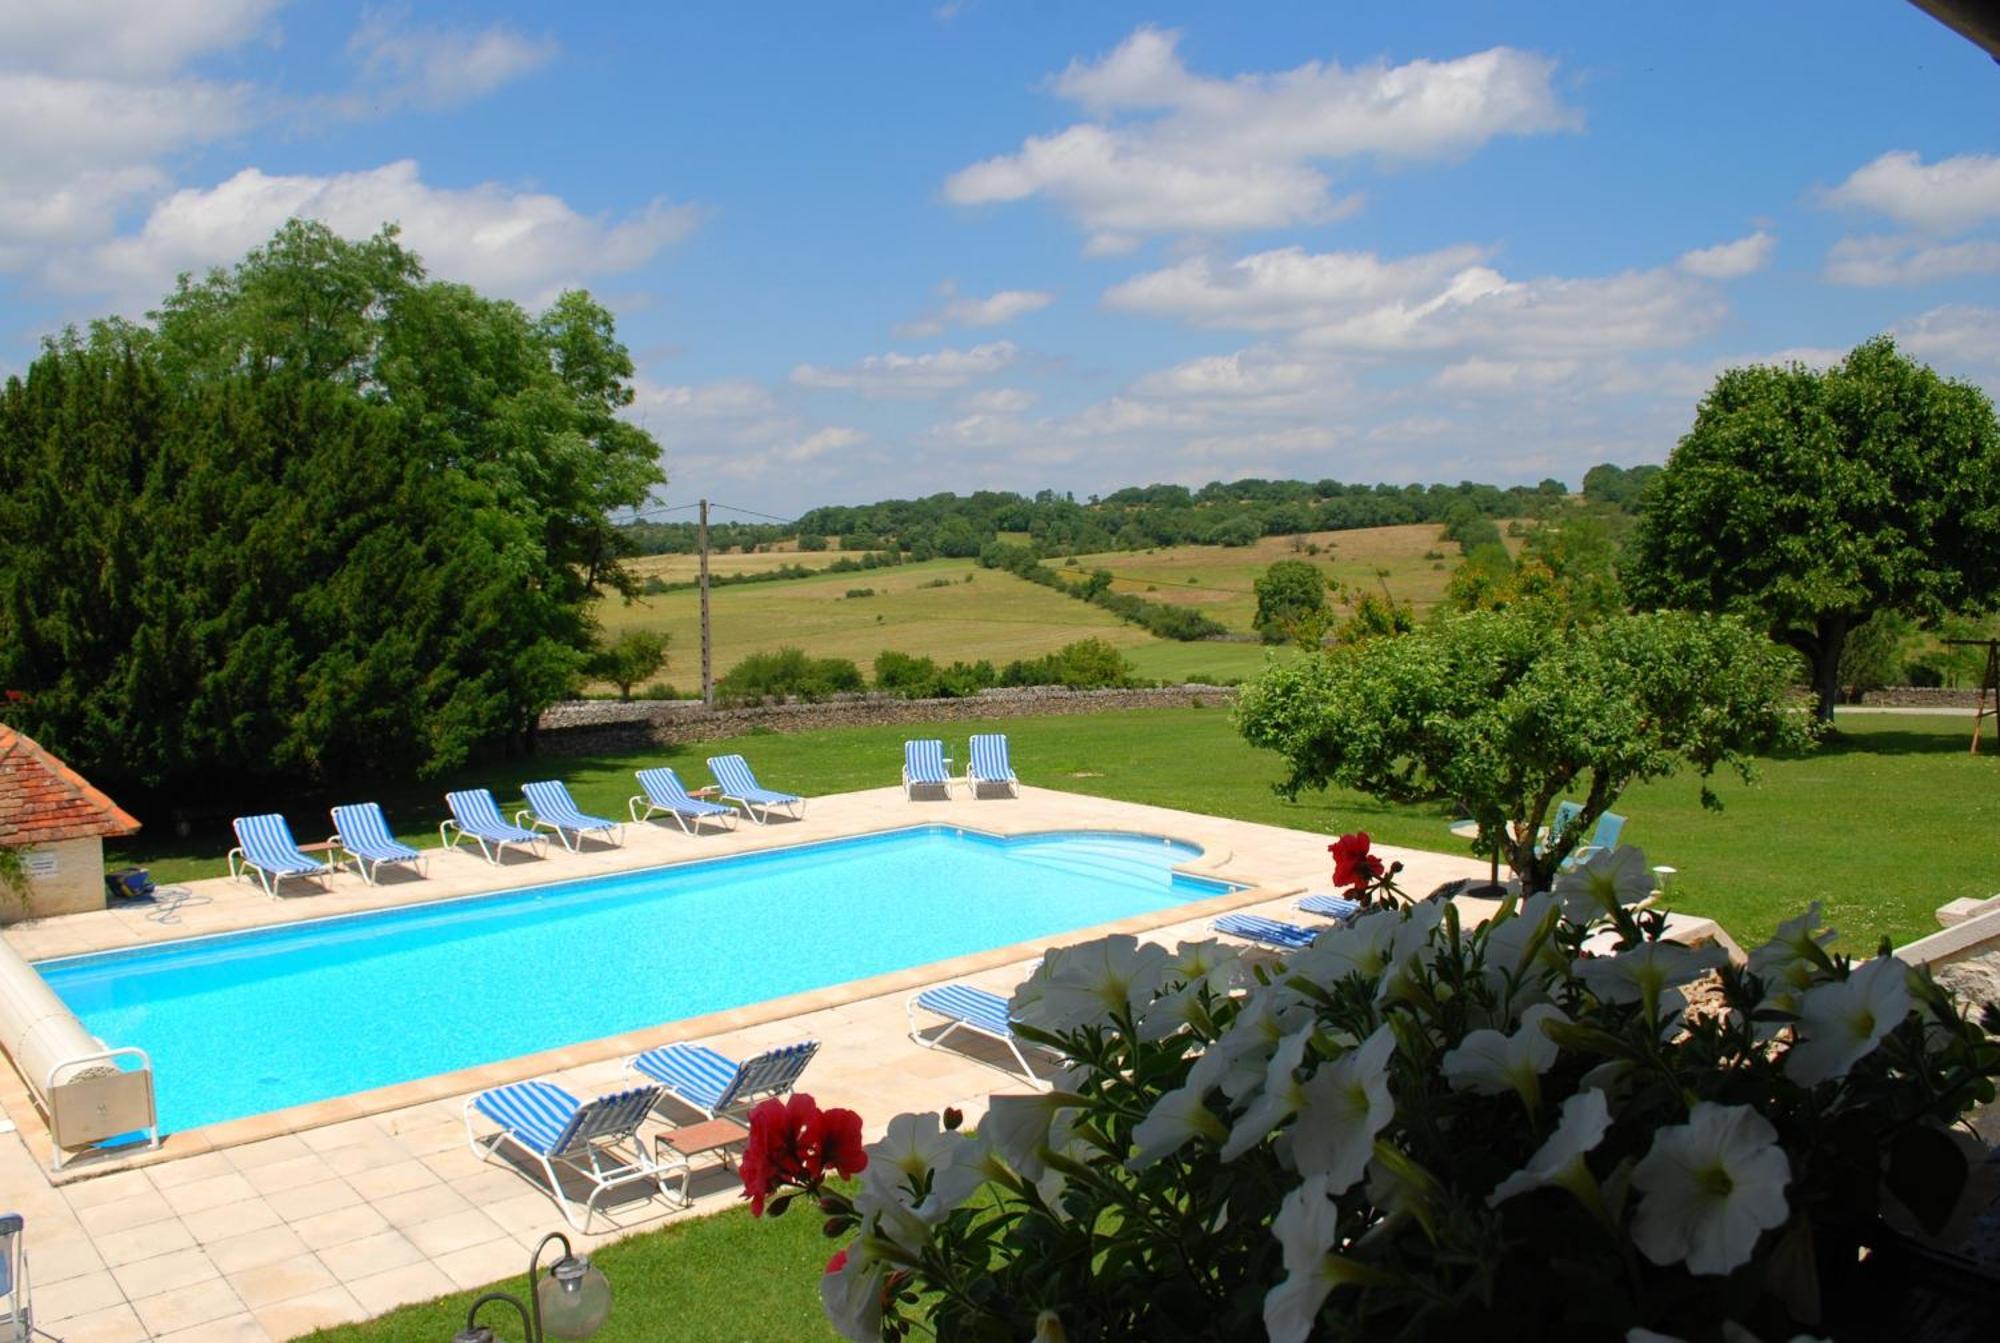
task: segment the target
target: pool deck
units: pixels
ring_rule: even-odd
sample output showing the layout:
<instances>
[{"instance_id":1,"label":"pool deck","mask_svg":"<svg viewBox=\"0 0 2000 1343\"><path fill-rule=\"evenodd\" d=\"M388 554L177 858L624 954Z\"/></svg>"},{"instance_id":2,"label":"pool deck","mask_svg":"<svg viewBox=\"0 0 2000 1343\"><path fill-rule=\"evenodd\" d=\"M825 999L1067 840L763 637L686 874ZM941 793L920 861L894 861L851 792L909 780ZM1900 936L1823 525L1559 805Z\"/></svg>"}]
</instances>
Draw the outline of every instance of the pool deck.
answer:
<instances>
[{"instance_id":1,"label":"pool deck","mask_svg":"<svg viewBox=\"0 0 2000 1343\"><path fill-rule=\"evenodd\" d=\"M477 1089L546 1074L582 1095L621 1085L625 1056L667 1040L700 1039L735 1057L809 1036L823 1043L803 1086L824 1104L856 1108L875 1137L895 1113L956 1105L976 1119L991 1095L1024 1089L1002 1048L979 1041L926 1051L909 1040L903 1002L917 987L958 978L1008 992L1043 947L1124 931L1165 942L1207 936L1214 915L1236 908L1312 923L1290 907L1301 891L1326 888L1329 836L1028 787L1019 799L908 801L896 787L812 799L805 820L689 837L667 818L626 829L627 843L490 867L473 852L433 853L429 878L368 887L352 872L334 877L329 893L289 882L283 900L229 879L197 882L169 921L146 909L94 912L8 927L5 938L30 959L77 954L934 823L1007 835L1082 828L1172 836L1204 847L1186 870L1246 884L1249 889L1138 917L507 1062L168 1136L159 1151L48 1174L48 1130L15 1072L0 1066L0 1167L0 1207L25 1213L37 1322L71 1343L266 1343L521 1273L531 1245L564 1222L549 1197L511 1164L477 1159L463 1141L462 1100ZM635 1193L579 1240L591 1245L736 1203L734 1176L697 1167L692 1211ZM1382 855L1405 862L1404 888L1415 893L1485 869L1466 857L1383 848Z\"/></svg>"}]
</instances>

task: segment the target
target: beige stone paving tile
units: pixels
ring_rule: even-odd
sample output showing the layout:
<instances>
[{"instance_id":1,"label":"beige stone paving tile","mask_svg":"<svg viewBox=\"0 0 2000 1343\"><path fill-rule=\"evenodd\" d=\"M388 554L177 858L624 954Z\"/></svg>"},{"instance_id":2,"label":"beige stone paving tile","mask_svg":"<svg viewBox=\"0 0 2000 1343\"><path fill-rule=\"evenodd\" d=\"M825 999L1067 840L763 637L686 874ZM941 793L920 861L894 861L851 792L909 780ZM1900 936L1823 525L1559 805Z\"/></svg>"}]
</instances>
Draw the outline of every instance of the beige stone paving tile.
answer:
<instances>
[{"instance_id":1,"label":"beige stone paving tile","mask_svg":"<svg viewBox=\"0 0 2000 1343\"><path fill-rule=\"evenodd\" d=\"M346 1283L348 1289L369 1313L380 1313L405 1304L429 1300L457 1291L457 1286L443 1271L427 1260L392 1269Z\"/></svg>"},{"instance_id":2,"label":"beige stone paving tile","mask_svg":"<svg viewBox=\"0 0 2000 1343\"><path fill-rule=\"evenodd\" d=\"M210 1151L163 1163L147 1169L148 1176L155 1187L164 1190L196 1181L231 1173L236 1169L227 1153Z\"/></svg>"},{"instance_id":3,"label":"beige stone paving tile","mask_svg":"<svg viewBox=\"0 0 2000 1343\"><path fill-rule=\"evenodd\" d=\"M260 1193L241 1173L233 1172L189 1182L164 1191L164 1197L177 1214L184 1214L255 1198Z\"/></svg>"},{"instance_id":4,"label":"beige stone paving tile","mask_svg":"<svg viewBox=\"0 0 2000 1343\"><path fill-rule=\"evenodd\" d=\"M228 1281L248 1308L253 1310L338 1285L338 1280L318 1257L309 1253L294 1256L227 1274Z\"/></svg>"},{"instance_id":5,"label":"beige stone paving tile","mask_svg":"<svg viewBox=\"0 0 2000 1343\"><path fill-rule=\"evenodd\" d=\"M523 1178L517 1171L502 1165L488 1164L478 1174L451 1179L451 1187L476 1207L518 1196L526 1187Z\"/></svg>"},{"instance_id":6,"label":"beige stone paving tile","mask_svg":"<svg viewBox=\"0 0 2000 1343\"><path fill-rule=\"evenodd\" d=\"M472 1206L467 1199L448 1185L439 1183L372 1200L371 1205L394 1226L403 1228L470 1210Z\"/></svg>"},{"instance_id":7,"label":"beige stone paving tile","mask_svg":"<svg viewBox=\"0 0 2000 1343\"><path fill-rule=\"evenodd\" d=\"M538 1236L563 1227L563 1216L546 1192L524 1192L513 1197L490 1201L482 1205L481 1211L511 1234Z\"/></svg>"},{"instance_id":8,"label":"beige stone paving tile","mask_svg":"<svg viewBox=\"0 0 2000 1343\"><path fill-rule=\"evenodd\" d=\"M219 1270L199 1248L188 1248L113 1267L111 1271L127 1298L135 1302L147 1297L218 1278Z\"/></svg>"},{"instance_id":9,"label":"beige stone paving tile","mask_svg":"<svg viewBox=\"0 0 2000 1343\"><path fill-rule=\"evenodd\" d=\"M122 1303L98 1312L64 1321L60 1337L64 1343L149 1343L149 1333L129 1304Z\"/></svg>"},{"instance_id":10,"label":"beige stone paving tile","mask_svg":"<svg viewBox=\"0 0 2000 1343\"><path fill-rule=\"evenodd\" d=\"M444 1255L496 1240L507 1238L508 1233L483 1212L468 1207L464 1210L408 1227L404 1233L412 1243L430 1259L435 1260Z\"/></svg>"},{"instance_id":11,"label":"beige stone paving tile","mask_svg":"<svg viewBox=\"0 0 2000 1343\"><path fill-rule=\"evenodd\" d=\"M309 1253L307 1246L290 1226L276 1226L242 1234L207 1245L205 1249L212 1262L226 1275L245 1271Z\"/></svg>"},{"instance_id":12,"label":"beige stone paving tile","mask_svg":"<svg viewBox=\"0 0 2000 1343\"><path fill-rule=\"evenodd\" d=\"M240 1313L225 1318L209 1321L193 1328L160 1335L153 1343L273 1343L272 1337L255 1317L247 1313Z\"/></svg>"},{"instance_id":13,"label":"beige stone paving tile","mask_svg":"<svg viewBox=\"0 0 2000 1343\"><path fill-rule=\"evenodd\" d=\"M101 1253L81 1228L53 1234L45 1231L38 1224L30 1223L29 1230L33 1260L33 1282L39 1286L54 1284L72 1277L102 1270L105 1266Z\"/></svg>"},{"instance_id":14,"label":"beige stone paving tile","mask_svg":"<svg viewBox=\"0 0 2000 1343\"><path fill-rule=\"evenodd\" d=\"M31 1266L35 1271L32 1283L34 1294L32 1303L36 1319L47 1327L60 1321L109 1309L124 1302L126 1297L109 1271L92 1272L52 1283L42 1281L39 1272L39 1254L37 1250L31 1254Z\"/></svg>"},{"instance_id":15,"label":"beige stone paving tile","mask_svg":"<svg viewBox=\"0 0 2000 1343\"><path fill-rule=\"evenodd\" d=\"M400 1232L393 1229L386 1229L378 1233L319 1249L318 1257L338 1279L350 1285L357 1279L422 1261L424 1254Z\"/></svg>"},{"instance_id":16,"label":"beige stone paving tile","mask_svg":"<svg viewBox=\"0 0 2000 1343\"><path fill-rule=\"evenodd\" d=\"M148 1296L135 1297L132 1304L140 1319L155 1339L243 1313L244 1304L225 1280L216 1278Z\"/></svg>"},{"instance_id":17,"label":"beige stone paving tile","mask_svg":"<svg viewBox=\"0 0 2000 1343\"><path fill-rule=\"evenodd\" d=\"M228 1149L227 1156L238 1170L246 1173L257 1168L310 1155L313 1151L298 1134L289 1133L238 1146Z\"/></svg>"},{"instance_id":18,"label":"beige stone paving tile","mask_svg":"<svg viewBox=\"0 0 2000 1343\"><path fill-rule=\"evenodd\" d=\"M379 1131L369 1118L354 1118L318 1128L301 1131L297 1136L312 1151L321 1154L374 1137Z\"/></svg>"},{"instance_id":19,"label":"beige stone paving tile","mask_svg":"<svg viewBox=\"0 0 2000 1343\"><path fill-rule=\"evenodd\" d=\"M328 1168L343 1176L393 1165L409 1160L412 1155L391 1137L376 1128L365 1138L323 1151L319 1155Z\"/></svg>"},{"instance_id":20,"label":"beige stone paving tile","mask_svg":"<svg viewBox=\"0 0 2000 1343\"><path fill-rule=\"evenodd\" d=\"M489 1162L462 1145L423 1156L421 1162L440 1179L454 1184L461 1180L476 1177L489 1168Z\"/></svg>"},{"instance_id":21,"label":"beige stone paving tile","mask_svg":"<svg viewBox=\"0 0 2000 1343\"><path fill-rule=\"evenodd\" d=\"M234 1238L241 1234L278 1227L282 1220L276 1207L267 1199L258 1198L220 1206L185 1215L180 1220L196 1242L206 1245Z\"/></svg>"},{"instance_id":22,"label":"beige stone paving tile","mask_svg":"<svg viewBox=\"0 0 2000 1343\"><path fill-rule=\"evenodd\" d=\"M402 1130L396 1135L405 1150L415 1155L421 1156L465 1146L465 1129L462 1116L462 1107L454 1106L452 1115L448 1120Z\"/></svg>"},{"instance_id":23,"label":"beige stone paving tile","mask_svg":"<svg viewBox=\"0 0 2000 1343\"><path fill-rule=\"evenodd\" d=\"M93 1236L136 1228L147 1224L174 1219L175 1211L162 1195L148 1187L136 1190L120 1202L88 1205L76 1208L76 1217L85 1232Z\"/></svg>"},{"instance_id":24,"label":"beige stone paving tile","mask_svg":"<svg viewBox=\"0 0 2000 1343\"><path fill-rule=\"evenodd\" d=\"M365 1201L357 1190L344 1179L335 1179L286 1191L272 1200L282 1217L293 1224L342 1209L352 1207Z\"/></svg>"},{"instance_id":25,"label":"beige stone paving tile","mask_svg":"<svg viewBox=\"0 0 2000 1343\"><path fill-rule=\"evenodd\" d=\"M498 1239L431 1256L433 1264L445 1273L460 1290L469 1290L482 1288L509 1278L517 1279L512 1289L518 1291L518 1281L526 1266L528 1257L515 1237L503 1235Z\"/></svg>"},{"instance_id":26,"label":"beige stone paving tile","mask_svg":"<svg viewBox=\"0 0 2000 1343\"><path fill-rule=\"evenodd\" d=\"M292 1227L309 1249L319 1251L390 1231L388 1221L367 1204L357 1204L295 1222Z\"/></svg>"},{"instance_id":27,"label":"beige stone paving tile","mask_svg":"<svg viewBox=\"0 0 2000 1343\"><path fill-rule=\"evenodd\" d=\"M177 1219L96 1235L93 1244L106 1265L114 1269L175 1252L193 1249L197 1243L191 1232Z\"/></svg>"},{"instance_id":28,"label":"beige stone paving tile","mask_svg":"<svg viewBox=\"0 0 2000 1343\"><path fill-rule=\"evenodd\" d=\"M374 1201L408 1191L438 1184L440 1178L420 1161L413 1158L396 1164L354 1173L348 1177L349 1183L365 1198Z\"/></svg>"},{"instance_id":29,"label":"beige stone paving tile","mask_svg":"<svg viewBox=\"0 0 2000 1343\"><path fill-rule=\"evenodd\" d=\"M321 1328L347 1323L365 1318L371 1313L343 1287L331 1287L253 1310L252 1314L274 1340L289 1340Z\"/></svg>"},{"instance_id":30,"label":"beige stone paving tile","mask_svg":"<svg viewBox=\"0 0 2000 1343\"><path fill-rule=\"evenodd\" d=\"M276 1160L249 1168L243 1176L261 1195L274 1196L283 1192L337 1177L339 1173L320 1155L308 1150L302 1154Z\"/></svg>"}]
</instances>

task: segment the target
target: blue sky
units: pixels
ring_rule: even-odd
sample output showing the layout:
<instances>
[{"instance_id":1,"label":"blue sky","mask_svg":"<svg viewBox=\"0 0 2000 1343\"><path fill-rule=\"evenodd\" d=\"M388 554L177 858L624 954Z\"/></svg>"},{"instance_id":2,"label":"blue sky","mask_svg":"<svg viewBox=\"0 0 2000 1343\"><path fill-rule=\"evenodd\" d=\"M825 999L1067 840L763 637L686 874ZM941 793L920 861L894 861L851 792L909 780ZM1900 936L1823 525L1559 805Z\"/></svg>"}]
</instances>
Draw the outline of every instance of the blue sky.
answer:
<instances>
[{"instance_id":1,"label":"blue sky","mask_svg":"<svg viewBox=\"0 0 2000 1343\"><path fill-rule=\"evenodd\" d=\"M983 487L1099 491L1125 484L1272 475L1372 480L1576 481L1593 462L1662 460L1720 367L1762 358L1825 361L1880 330L1945 371L2000 387L2000 66L1913 7L1893 0L1640 8L1598 3L1083 4L1079 3L362 6L310 0L0 0L0 371L19 370L62 322L147 310L181 270L229 262L295 212L359 235L392 218L435 272L535 306L579 283L611 305L641 370L633 415L662 440L675 504L702 494L781 515L820 503Z\"/></svg>"}]
</instances>

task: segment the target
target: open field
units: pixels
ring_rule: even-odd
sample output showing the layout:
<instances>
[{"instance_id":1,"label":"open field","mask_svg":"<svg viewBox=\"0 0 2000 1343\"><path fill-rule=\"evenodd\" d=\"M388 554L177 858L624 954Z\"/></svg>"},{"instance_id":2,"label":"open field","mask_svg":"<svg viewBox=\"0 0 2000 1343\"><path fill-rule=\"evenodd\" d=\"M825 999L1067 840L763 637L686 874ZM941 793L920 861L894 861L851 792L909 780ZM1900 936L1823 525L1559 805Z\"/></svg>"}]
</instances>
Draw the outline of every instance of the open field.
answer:
<instances>
[{"instance_id":1,"label":"open field","mask_svg":"<svg viewBox=\"0 0 2000 1343\"><path fill-rule=\"evenodd\" d=\"M841 551L800 552L784 541L770 549L748 553L712 553L710 559L711 575L763 573L797 563L808 568L822 568L841 556ZM668 583L696 581L699 571L699 557L693 554L661 554L635 557L626 561L627 567L641 579L656 578Z\"/></svg>"},{"instance_id":2,"label":"open field","mask_svg":"<svg viewBox=\"0 0 2000 1343\"><path fill-rule=\"evenodd\" d=\"M1649 857L1681 871L1671 894L1674 907L1714 917L1746 944L1768 937L1777 922L1819 899L1848 951L1865 952L1882 935L1903 942L1937 929L1932 911L1952 898L2000 893L2000 855L1988 838L2000 824L2000 757L1966 755L1966 716L1855 715L1843 717L1838 738L1805 757L1764 762L1758 786L1718 779L1724 811L1704 811L1696 778L1682 777L1633 789L1617 806L1630 819L1625 836ZM1331 834L1364 828L1385 842L1453 853L1469 848L1446 833L1447 808L1390 806L1353 793L1308 794L1291 803L1271 792L1283 772L1278 758L1244 744L1221 707L1005 720L1019 771L1034 784ZM586 809L622 816L635 768L664 762L675 765L692 786L706 777L703 761L716 747L694 744L628 756L514 761L443 780L373 790L409 842L434 845L445 789L484 783L508 804L526 779L562 776ZM962 741L962 724L944 728L887 726L736 738L721 748L748 754L767 783L808 794L845 791L895 782L904 738L932 732ZM188 842L146 832L111 851L113 861L146 864L162 882L221 875L228 832L220 825ZM302 841L320 837L328 799L299 797L282 803Z\"/></svg>"},{"instance_id":3,"label":"open field","mask_svg":"<svg viewBox=\"0 0 2000 1343\"><path fill-rule=\"evenodd\" d=\"M997 664L1043 654L1082 637L1101 637L1122 649L1144 678L1173 679L1196 675L1225 680L1253 675L1264 663L1265 651L1251 644L1164 641L1097 608L966 559L944 559L889 568L711 589L715 673L718 677L746 654L792 643L814 656L848 657L866 669L884 648L948 661L989 659ZM1049 561L1072 577L1099 566L1121 576L1114 587L1165 602L1193 605L1247 635L1255 608L1254 581L1279 559L1310 559L1337 580L1375 586L1380 568L1391 591L1425 611L1441 594L1458 549L1428 524L1315 534L1311 540L1334 551L1309 558L1287 538L1268 538L1250 547L1187 546L1079 557L1077 568ZM601 604L596 615L611 636L630 628L662 629L672 641L664 680L685 691L698 683L698 595L685 591ZM765 572L788 563L826 564L838 555L787 551L713 557L714 572ZM697 561L691 556L653 556L634 562L635 572L676 582L693 578ZM849 598L849 589L873 588L871 597ZM1447 556L1439 562L1422 558L1433 549Z\"/></svg>"}]
</instances>

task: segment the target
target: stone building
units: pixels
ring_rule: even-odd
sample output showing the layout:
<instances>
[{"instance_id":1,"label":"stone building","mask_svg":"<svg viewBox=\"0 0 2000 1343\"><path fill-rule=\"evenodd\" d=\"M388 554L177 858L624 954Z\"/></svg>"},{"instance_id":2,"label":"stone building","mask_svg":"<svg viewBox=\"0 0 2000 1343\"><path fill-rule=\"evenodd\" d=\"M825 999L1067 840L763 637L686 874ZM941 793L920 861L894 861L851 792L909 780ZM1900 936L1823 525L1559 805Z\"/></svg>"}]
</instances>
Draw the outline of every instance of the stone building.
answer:
<instances>
[{"instance_id":1,"label":"stone building","mask_svg":"<svg viewBox=\"0 0 2000 1343\"><path fill-rule=\"evenodd\" d=\"M22 733L0 723L0 846L22 855L26 890L16 891L0 881L0 923L105 907L103 839L136 833L141 824L73 770Z\"/></svg>"}]
</instances>

